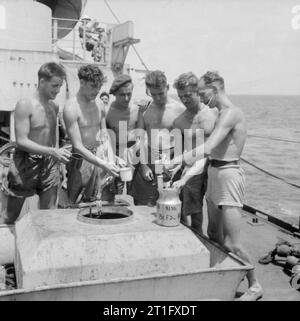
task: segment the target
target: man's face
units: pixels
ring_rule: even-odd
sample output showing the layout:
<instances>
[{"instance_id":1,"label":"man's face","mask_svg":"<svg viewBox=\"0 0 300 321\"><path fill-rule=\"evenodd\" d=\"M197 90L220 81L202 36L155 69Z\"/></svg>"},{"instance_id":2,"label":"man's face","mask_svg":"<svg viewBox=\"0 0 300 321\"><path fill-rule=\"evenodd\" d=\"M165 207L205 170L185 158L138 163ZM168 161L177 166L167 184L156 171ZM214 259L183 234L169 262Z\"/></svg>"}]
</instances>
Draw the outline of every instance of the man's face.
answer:
<instances>
[{"instance_id":1,"label":"man's face","mask_svg":"<svg viewBox=\"0 0 300 321\"><path fill-rule=\"evenodd\" d=\"M199 96L197 91L190 86L187 87L183 89L177 89L177 92L178 96L183 104L185 105L187 109L197 107L199 103Z\"/></svg>"},{"instance_id":2,"label":"man's face","mask_svg":"<svg viewBox=\"0 0 300 321\"><path fill-rule=\"evenodd\" d=\"M50 80L46 80L43 78L41 78L39 86L42 89L43 93L47 98L48 99L54 100L59 92L60 92L60 89L63 83L63 79L61 77L53 76Z\"/></svg>"},{"instance_id":3,"label":"man's face","mask_svg":"<svg viewBox=\"0 0 300 321\"><path fill-rule=\"evenodd\" d=\"M109 98L105 95L101 97L102 102L106 105L108 104L109 100Z\"/></svg>"},{"instance_id":4,"label":"man's face","mask_svg":"<svg viewBox=\"0 0 300 321\"><path fill-rule=\"evenodd\" d=\"M84 81L86 80L81 79L80 83L81 85L81 90L83 94L87 99L91 101L96 99L97 95L98 95L102 85L101 84L97 84L93 82L89 81Z\"/></svg>"},{"instance_id":5,"label":"man's face","mask_svg":"<svg viewBox=\"0 0 300 321\"><path fill-rule=\"evenodd\" d=\"M203 78L200 78L199 83L199 94L201 102L207 105L211 108L212 108L216 107L217 101L217 93L220 89L220 86L218 82L214 82L207 84L205 83Z\"/></svg>"},{"instance_id":6,"label":"man's face","mask_svg":"<svg viewBox=\"0 0 300 321\"><path fill-rule=\"evenodd\" d=\"M213 89L211 84L208 86L207 86L202 78L200 78L199 85L199 94L201 102L206 105L212 108L216 107L216 93Z\"/></svg>"},{"instance_id":7,"label":"man's face","mask_svg":"<svg viewBox=\"0 0 300 321\"><path fill-rule=\"evenodd\" d=\"M199 88L199 93L200 99L203 104L207 105L211 108L217 107L216 106L216 95L213 89L208 87L207 87L204 86Z\"/></svg>"},{"instance_id":8,"label":"man's face","mask_svg":"<svg viewBox=\"0 0 300 321\"><path fill-rule=\"evenodd\" d=\"M116 103L121 106L124 107L128 107L132 96L133 89L133 85L132 83L128 83L117 90L114 94L116 99Z\"/></svg>"},{"instance_id":9,"label":"man's face","mask_svg":"<svg viewBox=\"0 0 300 321\"><path fill-rule=\"evenodd\" d=\"M165 106L165 105L167 102L167 96L169 87L167 84L167 86L160 88L148 88L148 92L149 94L152 98L155 104L159 106Z\"/></svg>"}]
</instances>

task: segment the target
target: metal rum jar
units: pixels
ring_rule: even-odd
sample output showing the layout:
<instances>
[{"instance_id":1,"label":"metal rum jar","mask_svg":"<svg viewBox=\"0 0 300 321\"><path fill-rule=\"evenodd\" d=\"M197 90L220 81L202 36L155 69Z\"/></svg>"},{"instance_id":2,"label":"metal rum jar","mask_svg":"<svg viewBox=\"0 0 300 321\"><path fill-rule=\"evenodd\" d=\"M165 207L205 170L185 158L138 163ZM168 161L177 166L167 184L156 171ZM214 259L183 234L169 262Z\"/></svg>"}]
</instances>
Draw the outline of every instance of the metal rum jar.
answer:
<instances>
[{"instance_id":1,"label":"metal rum jar","mask_svg":"<svg viewBox=\"0 0 300 321\"><path fill-rule=\"evenodd\" d=\"M163 226L171 227L176 226L180 224L181 210L181 202L179 198L179 190L174 188L164 188L159 191L159 198L157 201L157 205L156 223Z\"/></svg>"}]
</instances>

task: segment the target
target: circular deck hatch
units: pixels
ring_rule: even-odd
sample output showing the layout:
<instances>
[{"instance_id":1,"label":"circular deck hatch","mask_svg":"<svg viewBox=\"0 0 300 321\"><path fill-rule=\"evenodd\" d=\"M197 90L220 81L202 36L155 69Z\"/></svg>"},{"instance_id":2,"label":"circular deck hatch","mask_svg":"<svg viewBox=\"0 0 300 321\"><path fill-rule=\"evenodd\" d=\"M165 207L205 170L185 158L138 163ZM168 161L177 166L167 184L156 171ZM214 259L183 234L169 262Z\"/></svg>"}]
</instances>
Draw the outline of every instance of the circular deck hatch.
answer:
<instances>
[{"instance_id":1,"label":"circular deck hatch","mask_svg":"<svg viewBox=\"0 0 300 321\"><path fill-rule=\"evenodd\" d=\"M92 224L120 224L128 221L133 218L133 212L127 208L122 206L103 206L101 213L97 213L96 207L89 207L81 208L78 213L77 219L82 222Z\"/></svg>"}]
</instances>

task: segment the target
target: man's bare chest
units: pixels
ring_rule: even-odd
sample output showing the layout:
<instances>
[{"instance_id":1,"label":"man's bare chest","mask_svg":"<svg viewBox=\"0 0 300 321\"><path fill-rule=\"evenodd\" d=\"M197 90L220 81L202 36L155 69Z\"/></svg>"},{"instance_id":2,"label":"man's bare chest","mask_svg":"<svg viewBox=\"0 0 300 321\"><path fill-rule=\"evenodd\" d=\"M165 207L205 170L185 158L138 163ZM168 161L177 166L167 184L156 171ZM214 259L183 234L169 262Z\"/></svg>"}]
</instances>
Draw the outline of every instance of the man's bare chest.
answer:
<instances>
[{"instance_id":1,"label":"man's bare chest","mask_svg":"<svg viewBox=\"0 0 300 321\"><path fill-rule=\"evenodd\" d=\"M101 121L101 116L98 110L94 110L96 111L90 111L83 113L81 112L78 117L78 121L79 127L83 127L81 128L88 127L99 127L100 129Z\"/></svg>"},{"instance_id":2,"label":"man's bare chest","mask_svg":"<svg viewBox=\"0 0 300 321\"><path fill-rule=\"evenodd\" d=\"M42 108L40 108L34 112L31 116L30 121L30 129L33 130L41 130L46 129L51 130L55 130L57 123L57 112L54 110L46 110Z\"/></svg>"},{"instance_id":3,"label":"man's bare chest","mask_svg":"<svg viewBox=\"0 0 300 321\"><path fill-rule=\"evenodd\" d=\"M128 124L132 121L132 117L131 113L129 109L124 109L126 110L120 109L114 108L114 109L109 111L107 115L106 120L110 128L116 128L119 126L120 122L126 122L126 124Z\"/></svg>"},{"instance_id":4,"label":"man's bare chest","mask_svg":"<svg viewBox=\"0 0 300 321\"><path fill-rule=\"evenodd\" d=\"M165 128L167 129L171 129L175 118L175 116L172 112L163 110L154 110L145 115L145 123L147 128L161 129Z\"/></svg>"}]
</instances>

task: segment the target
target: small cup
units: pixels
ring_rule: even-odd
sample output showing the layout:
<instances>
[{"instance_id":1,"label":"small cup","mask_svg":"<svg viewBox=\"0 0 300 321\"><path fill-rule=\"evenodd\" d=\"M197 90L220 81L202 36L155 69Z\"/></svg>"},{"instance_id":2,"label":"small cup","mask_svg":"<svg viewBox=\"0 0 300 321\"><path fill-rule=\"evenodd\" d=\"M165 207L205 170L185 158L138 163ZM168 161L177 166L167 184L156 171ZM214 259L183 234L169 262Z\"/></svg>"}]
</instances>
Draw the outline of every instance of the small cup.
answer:
<instances>
[{"instance_id":1,"label":"small cup","mask_svg":"<svg viewBox=\"0 0 300 321\"><path fill-rule=\"evenodd\" d=\"M132 168L128 167L122 167L124 168L120 168L119 171L120 176L121 180L125 182L130 181L132 180L133 176L133 172Z\"/></svg>"}]
</instances>

